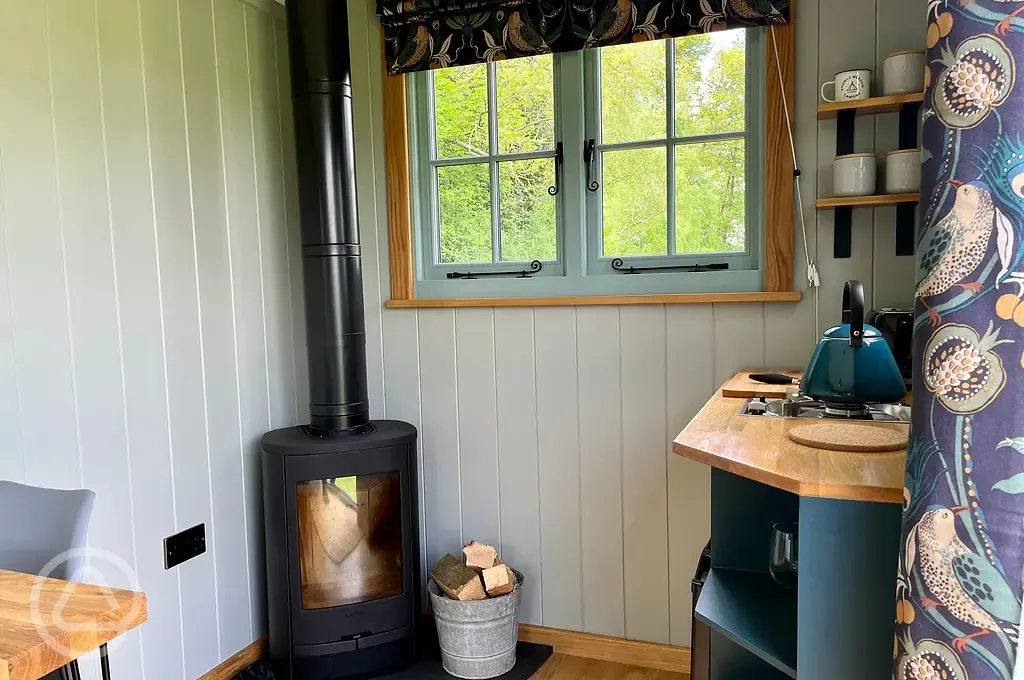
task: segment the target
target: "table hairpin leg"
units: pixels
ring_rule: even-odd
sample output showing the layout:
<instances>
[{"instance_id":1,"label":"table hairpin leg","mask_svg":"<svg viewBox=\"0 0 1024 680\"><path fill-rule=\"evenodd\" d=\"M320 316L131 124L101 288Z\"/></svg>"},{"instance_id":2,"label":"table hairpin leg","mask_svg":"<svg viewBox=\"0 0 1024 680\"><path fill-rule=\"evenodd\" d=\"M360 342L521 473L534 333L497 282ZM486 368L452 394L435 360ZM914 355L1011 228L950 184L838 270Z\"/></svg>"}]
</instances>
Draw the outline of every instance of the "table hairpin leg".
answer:
<instances>
[{"instance_id":1,"label":"table hairpin leg","mask_svg":"<svg viewBox=\"0 0 1024 680\"><path fill-rule=\"evenodd\" d=\"M81 680L80 670L77 660L74 660L57 670L60 680ZM106 643L99 646L101 670L101 676L103 680L111 680L108 652Z\"/></svg>"},{"instance_id":2,"label":"table hairpin leg","mask_svg":"<svg viewBox=\"0 0 1024 680\"><path fill-rule=\"evenodd\" d=\"M78 661L74 660L59 669L58 670L58 674L61 680L81 680Z\"/></svg>"},{"instance_id":3,"label":"table hairpin leg","mask_svg":"<svg viewBox=\"0 0 1024 680\"><path fill-rule=\"evenodd\" d=\"M106 643L99 646L100 653L101 671L102 680L111 680L108 652Z\"/></svg>"}]
</instances>

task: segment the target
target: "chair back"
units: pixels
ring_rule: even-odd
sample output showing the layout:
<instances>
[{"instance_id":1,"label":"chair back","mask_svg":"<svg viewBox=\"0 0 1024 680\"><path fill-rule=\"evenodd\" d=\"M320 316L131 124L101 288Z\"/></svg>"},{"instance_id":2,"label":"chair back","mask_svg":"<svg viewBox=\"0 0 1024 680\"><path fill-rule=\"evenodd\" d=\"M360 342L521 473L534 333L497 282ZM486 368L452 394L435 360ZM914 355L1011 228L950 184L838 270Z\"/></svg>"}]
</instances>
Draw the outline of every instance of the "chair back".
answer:
<instances>
[{"instance_id":1,"label":"chair back","mask_svg":"<svg viewBox=\"0 0 1024 680\"><path fill-rule=\"evenodd\" d=\"M85 548L89 523L95 500L95 493L87 489L65 490L36 487L0 480L0 569L38 575L51 561L69 551ZM60 560L46 576L73 581L84 566L84 556L80 554Z\"/></svg>"}]
</instances>

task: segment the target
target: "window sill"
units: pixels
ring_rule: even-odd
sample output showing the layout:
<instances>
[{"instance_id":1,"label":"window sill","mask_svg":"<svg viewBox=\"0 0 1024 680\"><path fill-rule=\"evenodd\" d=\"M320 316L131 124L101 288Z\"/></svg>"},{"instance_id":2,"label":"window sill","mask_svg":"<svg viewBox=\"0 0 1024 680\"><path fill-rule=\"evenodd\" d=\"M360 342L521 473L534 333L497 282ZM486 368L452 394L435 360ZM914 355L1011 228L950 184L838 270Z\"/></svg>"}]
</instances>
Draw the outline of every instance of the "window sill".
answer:
<instances>
[{"instance_id":1,"label":"window sill","mask_svg":"<svg viewBox=\"0 0 1024 680\"><path fill-rule=\"evenodd\" d=\"M771 303L800 302L801 292L746 292L742 293L700 293L678 294L616 295L546 297L519 297L387 300L384 306L391 309L424 308L497 307L600 306L605 305L656 305L746 303Z\"/></svg>"}]
</instances>

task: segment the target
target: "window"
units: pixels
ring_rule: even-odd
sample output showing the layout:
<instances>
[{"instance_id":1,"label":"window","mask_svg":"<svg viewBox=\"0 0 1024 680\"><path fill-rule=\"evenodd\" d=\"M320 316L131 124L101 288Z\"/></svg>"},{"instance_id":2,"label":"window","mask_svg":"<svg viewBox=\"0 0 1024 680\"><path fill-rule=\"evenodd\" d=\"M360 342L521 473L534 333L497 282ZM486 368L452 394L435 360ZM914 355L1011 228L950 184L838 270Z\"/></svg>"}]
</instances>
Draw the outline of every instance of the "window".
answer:
<instances>
[{"instance_id":1,"label":"window","mask_svg":"<svg viewBox=\"0 0 1024 680\"><path fill-rule=\"evenodd\" d=\"M782 174L765 168L766 110L766 29L740 29L671 39L496 62L411 74L405 80L410 159L408 163L415 299L739 292L766 291L765 252L779 250L765 245L766 179ZM788 283L777 291L791 289L791 232L787 264L777 265L790 270Z\"/></svg>"}]
</instances>

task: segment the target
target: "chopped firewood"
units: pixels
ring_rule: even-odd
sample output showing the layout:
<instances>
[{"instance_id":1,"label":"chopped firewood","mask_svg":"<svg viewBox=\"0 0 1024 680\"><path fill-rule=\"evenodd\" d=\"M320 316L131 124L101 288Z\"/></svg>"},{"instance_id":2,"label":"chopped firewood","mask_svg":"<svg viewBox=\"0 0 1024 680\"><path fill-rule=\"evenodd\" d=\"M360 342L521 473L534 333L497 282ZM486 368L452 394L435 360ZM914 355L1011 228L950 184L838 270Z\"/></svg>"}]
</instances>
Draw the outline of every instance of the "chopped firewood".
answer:
<instances>
[{"instance_id":1,"label":"chopped firewood","mask_svg":"<svg viewBox=\"0 0 1024 680\"><path fill-rule=\"evenodd\" d=\"M476 572L466 566L457 558L450 554L445 554L431 571L431 576L441 589L449 598L457 600L485 600L486 594L479 576Z\"/></svg>"},{"instance_id":2,"label":"chopped firewood","mask_svg":"<svg viewBox=\"0 0 1024 680\"><path fill-rule=\"evenodd\" d=\"M492 546L472 541L463 548L466 566L479 573L500 563L498 559L497 552Z\"/></svg>"},{"instance_id":3,"label":"chopped firewood","mask_svg":"<svg viewBox=\"0 0 1024 680\"><path fill-rule=\"evenodd\" d=\"M505 565L501 564L484 570L482 575L486 592L489 597L496 597L509 594L513 591L517 582L517 578L510 568Z\"/></svg>"}]
</instances>

